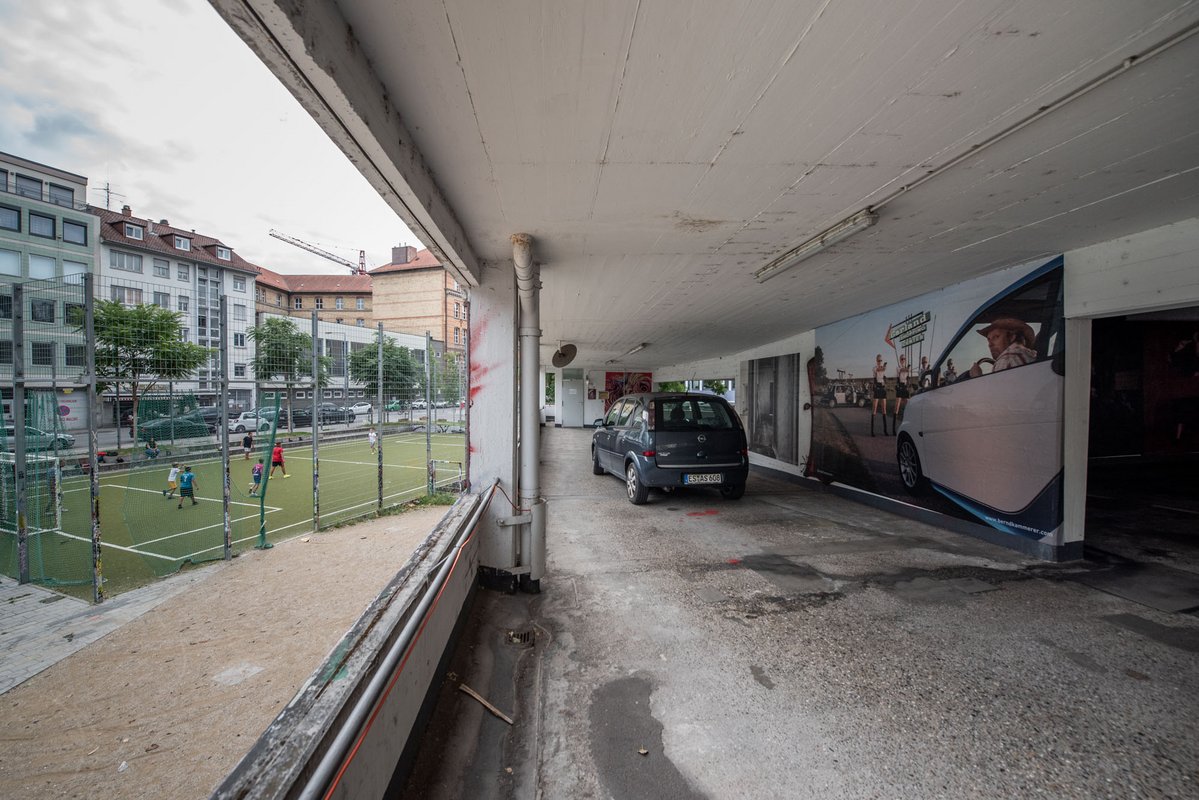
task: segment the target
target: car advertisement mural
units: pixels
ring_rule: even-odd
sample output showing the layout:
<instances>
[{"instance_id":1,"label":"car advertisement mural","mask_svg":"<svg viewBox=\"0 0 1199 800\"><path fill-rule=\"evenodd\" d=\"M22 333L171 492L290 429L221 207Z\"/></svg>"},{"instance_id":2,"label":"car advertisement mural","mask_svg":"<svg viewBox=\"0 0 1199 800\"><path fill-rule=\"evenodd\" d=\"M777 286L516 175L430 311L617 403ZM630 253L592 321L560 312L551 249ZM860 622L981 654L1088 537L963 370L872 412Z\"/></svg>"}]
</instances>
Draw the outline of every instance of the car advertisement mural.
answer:
<instances>
[{"instance_id":1,"label":"car advertisement mural","mask_svg":"<svg viewBox=\"0 0 1199 800\"><path fill-rule=\"evenodd\" d=\"M807 473L989 526L1004 533L1055 545L1062 519L1062 412L1064 351L1061 256L997 272L817 329L811 372L813 383L813 437Z\"/></svg>"}]
</instances>

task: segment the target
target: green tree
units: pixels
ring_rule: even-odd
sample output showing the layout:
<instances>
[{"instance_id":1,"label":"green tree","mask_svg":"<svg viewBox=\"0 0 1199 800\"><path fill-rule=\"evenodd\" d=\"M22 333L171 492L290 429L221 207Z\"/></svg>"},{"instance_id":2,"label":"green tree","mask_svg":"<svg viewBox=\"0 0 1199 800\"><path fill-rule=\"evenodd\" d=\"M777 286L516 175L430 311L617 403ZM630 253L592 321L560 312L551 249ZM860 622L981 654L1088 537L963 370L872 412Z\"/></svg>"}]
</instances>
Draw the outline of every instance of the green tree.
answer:
<instances>
[{"instance_id":1,"label":"green tree","mask_svg":"<svg viewBox=\"0 0 1199 800\"><path fill-rule=\"evenodd\" d=\"M546 383L544 403L548 405L554 404L556 399L556 374L551 372L547 372L546 377Z\"/></svg>"},{"instance_id":2,"label":"green tree","mask_svg":"<svg viewBox=\"0 0 1199 800\"><path fill-rule=\"evenodd\" d=\"M717 379L715 380L705 380L702 382L702 386L716 394L723 395L728 391L727 383L723 380Z\"/></svg>"},{"instance_id":3,"label":"green tree","mask_svg":"<svg viewBox=\"0 0 1199 800\"><path fill-rule=\"evenodd\" d=\"M293 402L295 385L305 378L311 378L313 343L311 335L300 331L291 319L276 317L267 317L261 324L251 328L248 334L255 344L255 355L251 362L251 367L258 381L280 380L286 385L288 400L288 431L292 430L291 407ZM330 359L322 355L319 359L317 380L319 388L328 385Z\"/></svg>"},{"instance_id":4,"label":"green tree","mask_svg":"<svg viewBox=\"0 0 1199 800\"><path fill-rule=\"evenodd\" d=\"M424 387L424 369L407 347L400 346L388 337L384 336L383 345L383 386L385 394L400 391L405 399L413 387ZM375 344L352 353L350 359L350 375L352 380L364 384L368 393L375 397L378 393L378 346L377 339Z\"/></svg>"},{"instance_id":5,"label":"green tree","mask_svg":"<svg viewBox=\"0 0 1199 800\"><path fill-rule=\"evenodd\" d=\"M441 399L451 402L456 405L462 401L462 385L461 362L457 354L452 352L447 352L442 360L441 370L442 376L440 381Z\"/></svg>"},{"instance_id":6,"label":"green tree","mask_svg":"<svg viewBox=\"0 0 1199 800\"><path fill-rule=\"evenodd\" d=\"M662 392L685 392L686 388L685 383L681 381L668 381L659 383L657 391Z\"/></svg>"},{"instance_id":7,"label":"green tree","mask_svg":"<svg viewBox=\"0 0 1199 800\"><path fill-rule=\"evenodd\" d=\"M128 306L116 301L98 301L94 306L96 376L104 386L127 387L132 400L133 430L137 430L140 397L164 382L189 378L212 357L214 351L183 340L183 326L178 314L152 304Z\"/></svg>"}]
</instances>

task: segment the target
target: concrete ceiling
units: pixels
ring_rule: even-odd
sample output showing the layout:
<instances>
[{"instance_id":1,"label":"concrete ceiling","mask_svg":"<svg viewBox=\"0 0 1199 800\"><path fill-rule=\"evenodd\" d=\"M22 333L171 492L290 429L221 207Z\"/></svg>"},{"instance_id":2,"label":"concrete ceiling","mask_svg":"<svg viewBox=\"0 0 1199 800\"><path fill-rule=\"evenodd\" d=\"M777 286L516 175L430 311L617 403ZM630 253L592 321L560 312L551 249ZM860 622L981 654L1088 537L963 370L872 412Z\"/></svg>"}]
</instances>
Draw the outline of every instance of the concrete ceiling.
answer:
<instances>
[{"instance_id":1,"label":"concrete ceiling","mask_svg":"<svg viewBox=\"0 0 1199 800\"><path fill-rule=\"evenodd\" d=\"M578 365L598 365L646 342L625 366L653 368L730 354L985 272L1199 215L1199 2L1176 0L927 0L888 4L859 0L605 0L601 2L444 0L440 2L212 0L213 4L291 89L417 233L469 284L485 269L511 269L511 233L531 233L542 269L543 361L561 341L579 346ZM753 275L776 256L866 206L879 211L878 224L762 284Z\"/></svg>"}]
</instances>

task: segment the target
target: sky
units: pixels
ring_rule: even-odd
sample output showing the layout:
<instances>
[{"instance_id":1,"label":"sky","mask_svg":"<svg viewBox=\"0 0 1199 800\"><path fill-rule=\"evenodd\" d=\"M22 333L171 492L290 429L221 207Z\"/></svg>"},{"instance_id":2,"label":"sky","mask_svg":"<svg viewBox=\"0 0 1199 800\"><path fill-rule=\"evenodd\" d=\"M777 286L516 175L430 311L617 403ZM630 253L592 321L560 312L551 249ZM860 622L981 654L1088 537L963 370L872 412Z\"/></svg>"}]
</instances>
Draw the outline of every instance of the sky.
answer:
<instances>
[{"instance_id":1,"label":"sky","mask_svg":"<svg viewBox=\"0 0 1199 800\"><path fill-rule=\"evenodd\" d=\"M0 51L0 150L89 178L89 203L105 207L104 185L110 185L113 211L130 204L133 214L218 238L250 262L283 273L346 273L346 268L267 235L272 228L357 263L359 250L365 250L368 268L389 263L393 245L423 246L295 100L205 0L121 0L105 3L70 0L0 0L0 26L6 40Z\"/></svg>"}]
</instances>

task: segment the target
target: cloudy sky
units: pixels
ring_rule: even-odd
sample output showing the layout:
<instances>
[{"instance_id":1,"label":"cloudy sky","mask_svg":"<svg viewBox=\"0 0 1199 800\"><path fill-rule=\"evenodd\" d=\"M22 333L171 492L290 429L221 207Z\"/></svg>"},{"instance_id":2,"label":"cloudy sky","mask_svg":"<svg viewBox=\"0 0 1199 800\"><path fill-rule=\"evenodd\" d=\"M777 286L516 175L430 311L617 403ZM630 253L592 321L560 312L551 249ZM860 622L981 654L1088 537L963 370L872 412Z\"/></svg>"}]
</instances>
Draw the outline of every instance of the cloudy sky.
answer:
<instances>
[{"instance_id":1,"label":"cloudy sky","mask_svg":"<svg viewBox=\"0 0 1199 800\"><path fill-rule=\"evenodd\" d=\"M88 177L91 204L105 206L104 184L112 186L111 208L131 205L134 214L220 238L250 262L282 272L343 272L345 268L268 236L272 228L357 262L359 248L366 251L368 268L390 262L390 247L403 243L423 246L205 0L123 0L107 3L72 0L0 0L0 25L5 41L0 50L0 150Z\"/></svg>"}]
</instances>

